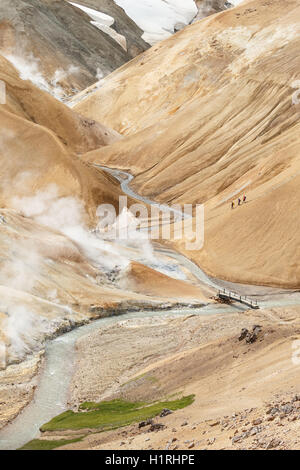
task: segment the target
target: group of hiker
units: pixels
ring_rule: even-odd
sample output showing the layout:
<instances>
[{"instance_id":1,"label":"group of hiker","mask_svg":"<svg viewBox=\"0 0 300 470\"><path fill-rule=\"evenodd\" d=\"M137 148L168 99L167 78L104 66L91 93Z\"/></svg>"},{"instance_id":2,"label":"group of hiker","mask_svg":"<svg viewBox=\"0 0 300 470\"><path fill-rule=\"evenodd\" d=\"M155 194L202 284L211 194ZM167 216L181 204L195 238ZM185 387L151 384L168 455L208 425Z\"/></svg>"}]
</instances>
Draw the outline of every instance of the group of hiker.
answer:
<instances>
[{"instance_id":1,"label":"group of hiker","mask_svg":"<svg viewBox=\"0 0 300 470\"><path fill-rule=\"evenodd\" d=\"M246 195L244 195L242 199L240 198L238 198L238 199L237 205L239 206L243 204L241 203L246 203L247 199ZM235 207L235 203L233 200L231 204L231 209L234 209Z\"/></svg>"}]
</instances>

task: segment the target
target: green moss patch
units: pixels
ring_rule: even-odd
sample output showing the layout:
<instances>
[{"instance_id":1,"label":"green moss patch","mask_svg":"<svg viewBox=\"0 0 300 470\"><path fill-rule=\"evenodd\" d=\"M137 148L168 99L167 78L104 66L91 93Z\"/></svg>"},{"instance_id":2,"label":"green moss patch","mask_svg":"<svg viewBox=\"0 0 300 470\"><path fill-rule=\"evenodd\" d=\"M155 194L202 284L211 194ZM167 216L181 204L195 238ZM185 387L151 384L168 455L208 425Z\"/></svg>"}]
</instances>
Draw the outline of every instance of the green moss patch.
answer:
<instances>
[{"instance_id":1,"label":"green moss patch","mask_svg":"<svg viewBox=\"0 0 300 470\"><path fill-rule=\"evenodd\" d=\"M194 395L190 395L176 400L151 403L152 404L138 402L134 403L119 399L110 401L104 401L100 403L94 403L88 402L81 405L78 412L68 411L59 415L41 427L41 431L74 430L89 428L105 431L129 425L130 424L152 418L160 414L163 409L167 408L173 411L183 408L191 404L194 400Z\"/></svg>"},{"instance_id":2,"label":"green moss patch","mask_svg":"<svg viewBox=\"0 0 300 470\"><path fill-rule=\"evenodd\" d=\"M35 439L31 441L26 444L21 448L18 450L52 450L62 446L76 442L80 442L81 438L76 438L78 439L68 440L45 440Z\"/></svg>"}]
</instances>

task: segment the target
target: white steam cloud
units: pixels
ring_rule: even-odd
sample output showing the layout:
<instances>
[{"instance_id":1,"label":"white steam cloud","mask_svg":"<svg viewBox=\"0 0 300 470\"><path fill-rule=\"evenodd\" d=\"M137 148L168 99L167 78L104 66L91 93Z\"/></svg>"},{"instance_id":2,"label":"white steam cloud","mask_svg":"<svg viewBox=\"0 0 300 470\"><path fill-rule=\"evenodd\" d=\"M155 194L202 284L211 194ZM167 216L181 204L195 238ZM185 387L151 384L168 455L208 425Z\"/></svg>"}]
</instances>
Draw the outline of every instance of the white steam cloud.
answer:
<instances>
[{"instance_id":1,"label":"white steam cloud","mask_svg":"<svg viewBox=\"0 0 300 470\"><path fill-rule=\"evenodd\" d=\"M18 294L19 292L31 294L36 286L40 270L42 259L35 249L33 243L27 240L16 240L12 239L10 243L6 258L0 267L0 285L6 287L4 299L2 301L3 305L0 305L0 311L4 313L5 317L1 324L1 329L4 335L5 342L0 340L0 368L5 367L7 362L18 360L22 360L28 353L40 345L40 339L49 327L47 319L37 316L30 307L30 297L28 297L28 302L24 303Z\"/></svg>"},{"instance_id":2,"label":"white steam cloud","mask_svg":"<svg viewBox=\"0 0 300 470\"><path fill-rule=\"evenodd\" d=\"M31 352L41 345L41 337L42 333L46 333L48 329L48 321L32 313L26 306L17 303L7 309L7 316L3 323L3 330L8 342L7 348L5 344L0 342L0 367L5 367L8 355L10 356L10 360L22 360Z\"/></svg>"},{"instance_id":3,"label":"white steam cloud","mask_svg":"<svg viewBox=\"0 0 300 470\"><path fill-rule=\"evenodd\" d=\"M146 234L139 231L139 221L125 208L117 218L114 224L119 227L128 228L128 238L122 238L116 233L112 243L106 233L97 231L91 232L86 225L85 220L85 209L82 201L74 197L60 197L58 188L55 184L51 184L44 190L38 191L34 196L26 197L15 197L12 201L13 207L24 216L32 218L37 222L50 228L61 232L79 246L81 250L93 265L106 269L111 270L117 267L121 269L126 269L130 260L123 247L127 247L141 249L143 253L143 259L153 262L153 251L151 243Z\"/></svg>"},{"instance_id":4,"label":"white steam cloud","mask_svg":"<svg viewBox=\"0 0 300 470\"><path fill-rule=\"evenodd\" d=\"M67 71L60 69L56 70L53 76L46 80L40 68L40 60L31 54L22 54L22 56L13 54L4 54L4 57L10 62L11 62L18 72L21 79L30 81L40 89L49 93L57 99L62 101L66 98L66 94L60 83L63 80L67 79L71 75L78 74L80 71L79 67L70 66Z\"/></svg>"},{"instance_id":5,"label":"white steam cloud","mask_svg":"<svg viewBox=\"0 0 300 470\"><path fill-rule=\"evenodd\" d=\"M60 197L58 187L54 184L48 186L45 190L38 191L34 196L21 198L15 197L12 202L14 208L25 216L33 218L37 222L50 228L61 232L77 244L81 250L91 263L98 267L109 270L113 269L118 266L125 269L128 265L128 261L124 256L120 255L119 250L99 238L89 230L85 223L85 211L83 203L79 199L72 197Z\"/></svg>"},{"instance_id":6,"label":"white steam cloud","mask_svg":"<svg viewBox=\"0 0 300 470\"><path fill-rule=\"evenodd\" d=\"M130 260L142 257L144 262L154 263L154 257L151 243L147 236L139 232L137 219L125 208L117 219L116 224L121 227L129 226L129 237L127 241L117 236L113 241L107 238L96 230L92 232L85 223L86 215L83 202L75 197L64 197L60 196L58 187L51 183L48 187L29 197L15 197L12 201L13 208L26 217L30 217L38 223L60 232L74 242L82 253L92 265L101 271L109 273L117 271L119 278L125 278ZM40 296L40 281L43 275L43 267L44 259L34 244L31 240L15 240L11 239L6 259L0 266L0 289L2 285L9 289L13 289L12 293L13 301L7 301L5 306L0 306L0 312L5 312L5 317L1 324L4 340L0 338L0 367L14 360L21 360L31 351L40 345L40 340L51 327L49 320L42 316L37 315L30 307L30 295L29 301L25 303L23 293ZM47 293L47 300L57 301L57 291L53 289ZM27 181L27 174L20 179Z\"/></svg>"}]
</instances>

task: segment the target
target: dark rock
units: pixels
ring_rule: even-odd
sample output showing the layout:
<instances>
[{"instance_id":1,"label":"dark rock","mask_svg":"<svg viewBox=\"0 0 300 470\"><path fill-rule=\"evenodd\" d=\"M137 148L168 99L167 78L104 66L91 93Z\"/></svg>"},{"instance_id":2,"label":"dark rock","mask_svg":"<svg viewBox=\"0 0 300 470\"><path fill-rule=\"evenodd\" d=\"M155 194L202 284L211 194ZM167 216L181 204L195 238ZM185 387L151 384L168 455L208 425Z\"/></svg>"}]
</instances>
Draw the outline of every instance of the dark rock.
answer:
<instances>
[{"instance_id":1,"label":"dark rock","mask_svg":"<svg viewBox=\"0 0 300 470\"><path fill-rule=\"evenodd\" d=\"M275 416L274 415L270 415L267 417L267 421L269 421L269 422L274 420L275 418Z\"/></svg>"},{"instance_id":2,"label":"dark rock","mask_svg":"<svg viewBox=\"0 0 300 470\"><path fill-rule=\"evenodd\" d=\"M261 432L262 430L263 429L259 426L255 426L251 428L249 432L249 436L253 436Z\"/></svg>"},{"instance_id":3,"label":"dark rock","mask_svg":"<svg viewBox=\"0 0 300 470\"><path fill-rule=\"evenodd\" d=\"M271 409L267 410L267 414L270 414L274 416L275 414L279 413L280 410L276 407L272 407L274 408L269 408Z\"/></svg>"},{"instance_id":4,"label":"dark rock","mask_svg":"<svg viewBox=\"0 0 300 470\"><path fill-rule=\"evenodd\" d=\"M150 428L149 431L150 432L154 432L158 431L163 430L166 426L160 423L153 423Z\"/></svg>"},{"instance_id":5,"label":"dark rock","mask_svg":"<svg viewBox=\"0 0 300 470\"><path fill-rule=\"evenodd\" d=\"M150 47L142 38L143 31L128 17L123 9L110 0L80 0L79 3L102 12L106 12L115 19L114 28L126 38L128 47L126 52L120 44L107 34L91 24L91 18L81 10L64 0L0 0L0 14L1 22L4 26L2 32L2 43L23 44L21 51L22 56L33 53L40 62L40 66L45 77L49 77L49 67L53 64L57 64L57 57L60 57L60 68L66 72L69 90L73 89L81 90L95 83L98 70L105 76L146 50ZM70 64L80 68L80 73L69 73ZM18 54L18 46L15 50L11 50L12 54ZM58 67L54 66L52 76ZM47 56L47 61L40 60Z\"/></svg>"},{"instance_id":6,"label":"dark rock","mask_svg":"<svg viewBox=\"0 0 300 470\"><path fill-rule=\"evenodd\" d=\"M261 331L258 326L254 326L252 332L245 328L242 329L239 337L239 341L246 339L246 343L250 343L249 344L253 343L257 340L259 332Z\"/></svg>"},{"instance_id":7,"label":"dark rock","mask_svg":"<svg viewBox=\"0 0 300 470\"><path fill-rule=\"evenodd\" d=\"M244 327L241 331L240 335L238 339L240 340L238 341L241 341L246 338L249 333L249 330L245 328Z\"/></svg>"},{"instance_id":8,"label":"dark rock","mask_svg":"<svg viewBox=\"0 0 300 470\"><path fill-rule=\"evenodd\" d=\"M210 422L210 427L214 427L220 424L220 420L217 420L215 421L211 423Z\"/></svg>"},{"instance_id":9,"label":"dark rock","mask_svg":"<svg viewBox=\"0 0 300 470\"><path fill-rule=\"evenodd\" d=\"M148 419L148 420L140 422L138 426L140 428L142 428L148 426L153 425L153 421L152 419Z\"/></svg>"},{"instance_id":10,"label":"dark rock","mask_svg":"<svg viewBox=\"0 0 300 470\"><path fill-rule=\"evenodd\" d=\"M172 412L170 409L163 409L161 413L160 412L160 417L164 417L169 415L173 413Z\"/></svg>"},{"instance_id":11,"label":"dark rock","mask_svg":"<svg viewBox=\"0 0 300 470\"><path fill-rule=\"evenodd\" d=\"M176 23L174 27L174 31L176 32L180 31L186 27L186 24L182 23L178 22L180 23Z\"/></svg>"},{"instance_id":12,"label":"dark rock","mask_svg":"<svg viewBox=\"0 0 300 470\"><path fill-rule=\"evenodd\" d=\"M260 325L255 325L252 327L252 331L255 332L259 333L262 329L262 326Z\"/></svg>"},{"instance_id":13,"label":"dark rock","mask_svg":"<svg viewBox=\"0 0 300 470\"><path fill-rule=\"evenodd\" d=\"M79 0L78 3L108 15L115 19L115 23L111 27L116 30L116 32L122 35L126 38L128 51L129 54L132 58L146 50L150 46L142 38L144 31L128 16L123 8L117 5L117 2L110 0Z\"/></svg>"}]
</instances>

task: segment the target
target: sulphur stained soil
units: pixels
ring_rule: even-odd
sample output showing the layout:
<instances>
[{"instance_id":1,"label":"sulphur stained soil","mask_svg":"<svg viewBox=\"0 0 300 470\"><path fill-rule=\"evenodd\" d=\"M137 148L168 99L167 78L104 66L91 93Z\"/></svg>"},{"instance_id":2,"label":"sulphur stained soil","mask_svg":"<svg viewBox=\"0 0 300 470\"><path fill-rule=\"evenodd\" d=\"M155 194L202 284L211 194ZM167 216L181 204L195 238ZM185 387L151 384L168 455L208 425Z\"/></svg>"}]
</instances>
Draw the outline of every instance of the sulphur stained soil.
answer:
<instances>
[{"instance_id":1,"label":"sulphur stained soil","mask_svg":"<svg viewBox=\"0 0 300 470\"><path fill-rule=\"evenodd\" d=\"M297 342L300 338L300 307L264 310L259 312L234 313L223 316L205 316L191 315L178 318L131 320L121 321L112 327L99 330L77 341L77 363L70 393L70 403L75 411L80 403L87 400L97 401L119 397L132 401L150 401L166 398L195 394L195 402L186 408L154 421L165 426L160 432L149 432L149 428L140 428L136 425L104 433L89 435L81 443L72 444L67 448L124 449L165 449L167 445L185 449L191 445L196 448L221 448L267 446L274 437L280 440L273 447L289 447L297 446L296 432L300 424L298 405L294 404L292 409L281 409L300 389L298 377ZM256 340L252 343L240 337L242 329L248 329L251 334L254 325L259 326ZM42 439L53 439L57 436L70 436L78 431L43 433ZM278 412L273 411L274 419L268 418L267 405L277 401ZM292 432L287 436L286 431L290 427ZM255 424L256 419L262 422ZM261 425L258 429L251 429Z\"/></svg>"}]
</instances>

